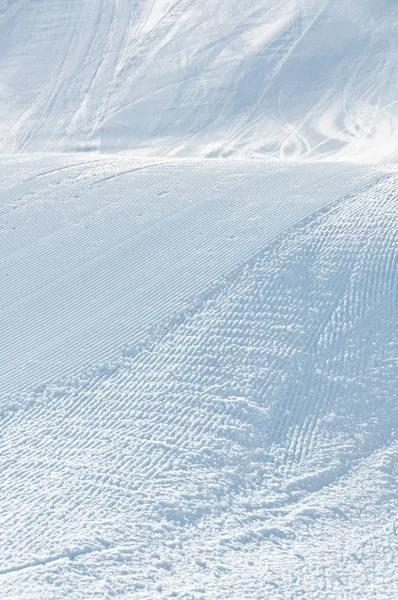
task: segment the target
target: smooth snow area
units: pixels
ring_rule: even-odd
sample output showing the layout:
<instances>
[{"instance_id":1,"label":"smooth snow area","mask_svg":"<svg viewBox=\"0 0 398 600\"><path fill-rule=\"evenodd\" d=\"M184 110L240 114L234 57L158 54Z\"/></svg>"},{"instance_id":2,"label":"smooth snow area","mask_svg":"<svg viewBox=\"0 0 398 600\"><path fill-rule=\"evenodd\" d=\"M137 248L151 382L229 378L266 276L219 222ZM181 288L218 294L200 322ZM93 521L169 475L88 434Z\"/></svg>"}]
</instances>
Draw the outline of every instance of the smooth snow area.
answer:
<instances>
[{"instance_id":1,"label":"smooth snow area","mask_svg":"<svg viewBox=\"0 0 398 600\"><path fill-rule=\"evenodd\" d=\"M16 169L26 177L5 192L4 215L9 241L2 249L1 274L16 279L2 290L20 293L8 299L7 341L11 349L2 359L3 381L22 384L64 368L102 352L103 363L41 386L6 395L2 402L0 574L3 598L269 598L321 598L396 599L398 591L396 537L398 444L396 439L398 372L397 286L398 176L394 170L315 165L293 167L210 163L141 163L110 159L76 163L75 156L54 160L8 159L2 164L12 183ZM159 318L173 312L139 344L128 346L115 357L107 355L109 345L133 338L153 309ZM228 272L188 304L188 296ZM271 238L302 218L300 222L272 241ZM318 207L324 207L303 222L302 217Z\"/></svg>"},{"instance_id":2,"label":"smooth snow area","mask_svg":"<svg viewBox=\"0 0 398 600\"><path fill-rule=\"evenodd\" d=\"M245 157L317 158L322 157L367 162L396 161L398 157L398 12L395 0L181 0L0 0L0 152L73 152L77 150L96 150L158 156Z\"/></svg>"}]
</instances>

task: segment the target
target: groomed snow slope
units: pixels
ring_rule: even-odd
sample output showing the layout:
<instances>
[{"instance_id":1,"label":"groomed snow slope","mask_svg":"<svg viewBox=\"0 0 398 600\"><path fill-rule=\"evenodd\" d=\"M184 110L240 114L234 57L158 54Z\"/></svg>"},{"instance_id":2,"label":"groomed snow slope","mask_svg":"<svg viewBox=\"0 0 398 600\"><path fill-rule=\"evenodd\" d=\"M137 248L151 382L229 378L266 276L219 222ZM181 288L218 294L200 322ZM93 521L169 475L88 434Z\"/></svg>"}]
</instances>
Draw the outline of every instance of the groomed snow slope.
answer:
<instances>
[{"instance_id":1,"label":"groomed snow slope","mask_svg":"<svg viewBox=\"0 0 398 600\"><path fill-rule=\"evenodd\" d=\"M257 156L328 158L372 162L398 160L398 65L397 0L251 0L89 0L0 0L0 152L69 152L79 150L96 150L151 155L214 157L231 156L243 158Z\"/></svg>"},{"instance_id":2,"label":"groomed snow slope","mask_svg":"<svg viewBox=\"0 0 398 600\"><path fill-rule=\"evenodd\" d=\"M389 177L388 170L327 164L287 166L279 163L204 161L176 161L124 158L85 158L80 155L12 157L0 159L2 178L0 201L1 224L0 253L0 279L2 292L0 299L0 338L5 349L0 366L0 392L5 393L64 374L88 362L97 361L122 344L139 342L149 327L183 307L188 300L256 251L272 238L315 210L383 177Z\"/></svg>"},{"instance_id":3,"label":"groomed snow slope","mask_svg":"<svg viewBox=\"0 0 398 600\"><path fill-rule=\"evenodd\" d=\"M0 0L0 600L74 600L122 598L129 600L398 600L398 404L398 168L390 164L398 161L398 5L393 0Z\"/></svg>"},{"instance_id":4,"label":"groomed snow slope","mask_svg":"<svg viewBox=\"0 0 398 600\"><path fill-rule=\"evenodd\" d=\"M161 161L65 156L3 158L2 223L7 240L2 249L2 327L8 328L6 352L1 357L3 389L0 455L0 590L6 599L110 598L267 599L396 599L398 594L396 538L397 488L396 392L398 388L397 195L398 176L395 169L326 164L289 166L217 161ZM137 305L147 317L148 331L136 326ZM46 379L65 370L69 374L46 383Z\"/></svg>"}]
</instances>

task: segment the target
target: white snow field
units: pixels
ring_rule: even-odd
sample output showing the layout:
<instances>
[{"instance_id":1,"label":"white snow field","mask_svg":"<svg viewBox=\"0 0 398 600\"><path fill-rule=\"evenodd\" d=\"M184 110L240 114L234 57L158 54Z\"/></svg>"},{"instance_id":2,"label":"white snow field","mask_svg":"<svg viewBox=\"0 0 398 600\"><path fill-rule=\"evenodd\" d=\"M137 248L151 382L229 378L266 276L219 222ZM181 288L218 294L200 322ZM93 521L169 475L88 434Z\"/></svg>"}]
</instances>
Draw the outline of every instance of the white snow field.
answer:
<instances>
[{"instance_id":1,"label":"white snow field","mask_svg":"<svg viewBox=\"0 0 398 600\"><path fill-rule=\"evenodd\" d=\"M0 152L72 152L78 150L96 150L158 156L234 157L275 156L284 158L319 157L370 162L398 160L398 6L395 0L172 0L0 0Z\"/></svg>"},{"instance_id":2,"label":"white snow field","mask_svg":"<svg viewBox=\"0 0 398 600\"><path fill-rule=\"evenodd\" d=\"M208 285L254 253L273 237L317 209L357 189L390 175L375 167L325 164L286 165L214 160L188 161L101 157L83 158L80 154L54 157L11 157L0 159L2 174L0 209L2 233L0 240L0 277L2 293L0 299L0 338L7 349L0 364L0 389L2 393L41 383L51 377L62 375L88 362L98 361L112 349L139 341L149 326L180 310L194 295L204 291Z\"/></svg>"},{"instance_id":3,"label":"white snow field","mask_svg":"<svg viewBox=\"0 0 398 600\"><path fill-rule=\"evenodd\" d=\"M128 600L398 600L398 3L392 0L0 0L0 600L74 600L122 598Z\"/></svg>"},{"instance_id":4,"label":"white snow field","mask_svg":"<svg viewBox=\"0 0 398 600\"><path fill-rule=\"evenodd\" d=\"M231 161L115 158L77 155L2 157L1 210L1 358L0 549L0 596L8 599L113 598L351 598L366 599L397 598L397 420L398 358L397 295L397 168L323 163L295 164Z\"/></svg>"}]
</instances>

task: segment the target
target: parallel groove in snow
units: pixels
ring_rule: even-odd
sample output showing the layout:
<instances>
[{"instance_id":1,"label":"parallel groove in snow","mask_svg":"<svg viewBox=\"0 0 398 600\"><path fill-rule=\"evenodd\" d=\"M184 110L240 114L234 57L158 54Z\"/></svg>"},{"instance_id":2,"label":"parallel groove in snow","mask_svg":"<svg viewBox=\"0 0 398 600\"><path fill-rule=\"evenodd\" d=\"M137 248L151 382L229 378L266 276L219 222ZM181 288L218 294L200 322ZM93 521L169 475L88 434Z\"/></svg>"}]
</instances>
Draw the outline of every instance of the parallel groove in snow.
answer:
<instances>
[{"instance_id":1,"label":"parallel groove in snow","mask_svg":"<svg viewBox=\"0 0 398 600\"><path fill-rule=\"evenodd\" d=\"M389 173L367 168L327 164L282 166L278 164L201 162L187 161L164 162L105 159L62 170L57 158L57 167L40 178L40 187L32 175L25 182L21 196L14 196L14 187L2 191L2 207L10 211L3 218L5 233L0 269L4 290L0 303L0 335L6 352L1 364L0 389L3 393L68 372L88 361L99 360L124 343L138 341L150 325L169 315L241 261L246 259L272 238L315 210Z\"/></svg>"},{"instance_id":2,"label":"parallel groove in snow","mask_svg":"<svg viewBox=\"0 0 398 600\"><path fill-rule=\"evenodd\" d=\"M197 598L205 588L207 597L225 599L233 597L299 597L296 590L305 590L308 599L317 600L326 590L331 598L342 596L371 600L376 596L394 600L397 569L391 515L398 511L396 491L398 448L393 434L398 424L395 396L397 387L398 311L398 233L397 176L388 176L295 227L250 258L200 300L166 323L141 347L95 371L78 373L38 391L18 392L3 400L1 487L5 496L0 519L7 519L7 529L0 529L0 543L5 555L0 567L4 593L29 589L36 598L55 589L63 596L77 588L88 598L103 594L103 574L112 582L112 593L149 599L158 595ZM369 588L368 574L375 583Z\"/></svg>"}]
</instances>

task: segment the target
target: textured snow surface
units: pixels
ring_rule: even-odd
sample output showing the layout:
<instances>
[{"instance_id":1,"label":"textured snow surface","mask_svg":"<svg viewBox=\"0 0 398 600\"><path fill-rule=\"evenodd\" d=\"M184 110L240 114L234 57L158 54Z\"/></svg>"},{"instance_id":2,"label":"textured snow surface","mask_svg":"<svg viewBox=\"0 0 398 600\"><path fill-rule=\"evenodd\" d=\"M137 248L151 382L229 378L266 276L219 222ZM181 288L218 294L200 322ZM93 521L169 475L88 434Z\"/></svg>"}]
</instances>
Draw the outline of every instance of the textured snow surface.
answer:
<instances>
[{"instance_id":1,"label":"textured snow surface","mask_svg":"<svg viewBox=\"0 0 398 600\"><path fill-rule=\"evenodd\" d=\"M1 274L15 282L1 288L10 294L2 312L8 351L2 356L3 398L1 407L0 510L0 594L6 599L111 598L318 598L397 599L397 408L398 370L397 288L398 176L394 169L321 164L295 166L189 161L169 162L66 157L3 158L3 232L9 236L2 250ZM156 319L143 318L148 307L156 312ZM66 369L68 374L43 383L51 376Z\"/></svg>"},{"instance_id":2,"label":"textured snow surface","mask_svg":"<svg viewBox=\"0 0 398 600\"><path fill-rule=\"evenodd\" d=\"M0 0L0 152L33 152L91 150L177 156L275 156L284 158L333 156L339 159L372 162L398 160L398 16L396 0L107 0Z\"/></svg>"},{"instance_id":3,"label":"textured snow surface","mask_svg":"<svg viewBox=\"0 0 398 600\"><path fill-rule=\"evenodd\" d=\"M0 278L2 293L0 299L0 337L7 350L0 363L0 391L4 392L34 384L82 365L86 361L102 359L106 352L124 343L138 342L147 328L182 307L190 298L243 260L248 258L274 236L321 207L372 181L389 175L373 168L323 164L286 166L278 163L207 161L199 162L97 157L91 160L74 155L55 157L11 157L0 160L3 176L0 200L2 231L0 242Z\"/></svg>"},{"instance_id":4,"label":"textured snow surface","mask_svg":"<svg viewBox=\"0 0 398 600\"><path fill-rule=\"evenodd\" d=\"M0 0L0 600L74 600L122 598L128 600L398 600L398 167L398 4L391 0Z\"/></svg>"}]
</instances>

